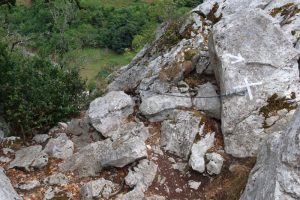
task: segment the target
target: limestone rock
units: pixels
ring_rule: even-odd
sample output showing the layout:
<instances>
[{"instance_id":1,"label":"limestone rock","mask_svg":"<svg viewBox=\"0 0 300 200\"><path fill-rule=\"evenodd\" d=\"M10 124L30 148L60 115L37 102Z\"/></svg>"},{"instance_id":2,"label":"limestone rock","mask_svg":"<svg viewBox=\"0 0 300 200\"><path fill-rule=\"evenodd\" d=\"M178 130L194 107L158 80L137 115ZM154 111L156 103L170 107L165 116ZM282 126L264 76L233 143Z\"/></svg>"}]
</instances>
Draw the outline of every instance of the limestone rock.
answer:
<instances>
[{"instance_id":1,"label":"limestone rock","mask_svg":"<svg viewBox=\"0 0 300 200\"><path fill-rule=\"evenodd\" d=\"M12 185L11 186L11 182L7 176L5 175L4 170L3 168L0 168L0 200L22 200L22 199L17 193L14 189Z\"/></svg>"},{"instance_id":2,"label":"limestone rock","mask_svg":"<svg viewBox=\"0 0 300 200\"><path fill-rule=\"evenodd\" d=\"M11 161L11 159L7 157L1 156L0 159L1 164L2 163L6 163Z\"/></svg>"},{"instance_id":3,"label":"limestone rock","mask_svg":"<svg viewBox=\"0 0 300 200\"><path fill-rule=\"evenodd\" d=\"M41 144L47 141L50 137L48 134L38 134L34 136L32 140L39 144Z\"/></svg>"},{"instance_id":4,"label":"limestone rock","mask_svg":"<svg viewBox=\"0 0 300 200\"><path fill-rule=\"evenodd\" d=\"M50 185L63 185L68 183L69 181L68 177L61 173L57 173L55 174L54 174L45 178L44 181L45 184Z\"/></svg>"},{"instance_id":5,"label":"limestone rock","mask_svg":"<svg viewBox=\"0 0 300 200\"><path fill-rule=\"evenodd\" d=\"M153 162L145 159L143 160L141 160L137 166L132 169L134 170L130 170L128 174L125 178L125 182L128 186L132 187L137 186L144 189L145 192L152 183L156 175L158 166Z\"/></svg>"},{"instance_id":6,"label":"limestone rock","mask_svg":"<svg viewBox=\"0 0 300 200\"><path fill-rule=\"evenodd\" d=\"M31 190L35 188L40 186L41 185L39 181L37 180L31 180L33 181L29 181L22 183L17 184L17 185L16 187L22 190Z\"/></svg>"},{"instance_id":7,"label":"limestone rock","mask_svg":"<svg viewBox=\"0 0 300 200\"><path fill-rule=\"evenodd\" d=\"M162 196L154 195L155 196L146 197L142 200L165 200L166 198Z\"/></svg>"},{"instance_id":8,"label":"limestone rock","mask_svg":"<svg viewBox=\"0 0 300 200\"><path fill-rule=\"evenodd\" d=\"M26 147L21 149L16 152L15 159L10 163L9 168L13 168L15 167L19 168L23 168L28 171L30 170L30 167L33 162L39 157L42 150L42 146L40 145L34 145L36 146L32 146Z\"/></svg>"},{"instance_id":9,"label":"limestone rock","mask_svg":"<svg viewBox=\"0 0 300 200\"><path fill-rule=\"evenodd\" d=\"M78 136L88 133L92 127L90 126L87 118L82 118L84 119L72 119L69 123L69 124L66 129L67 133Z\"/></svg>"},{"instance_id":10,"label":"limestone rock","mask_svg":"<svg viewBox=\"0 0 300 200\"><path fill-rule=\"evenodd\" d=\"M145 127L143 123L139 122L140 123L132 122L128 122L130 123L122 124L117 130L113 131L112 131L106 134L107 137L111 137L113 140L117 140L118 138L123 136L126 135L135 135L140 137L144 139L146 139L148 136L149 132L147 128Z\"/></svg>"},{"instance_id":11,"label":"limestone rock","mask_svg":"<svg viewBox=\"0 0 300 200\"><path fill-rule=\"evenodd\" d=\"M193 101L193 104L197 110L200 110L204 112L209 116L218 119L220 119L221 115L221 105L220 98L216 96L218 96L214 87L211 83L208 82L208 83L201 85L198 88L198 93L196 97ZM214 98L196 98L198 97L216 97Z\"/></svg>"},{"instance_id":12,"label":"limestone rock","mask_svg":"<svg viewBox=\"0 0 300 200\"><path fill-rule=\"evenodd\" d=\"M132 191L128 192L129 193L119 195L116 200L134 200L132 199L137 200L144 200L144 196L143 189L138 187L135 187Z\"/></svg>"},{"instance_id":13,"label":"limestone rock","mask_svg":"<svg viewBox=\"0 0 300 200\"><path fill-rule=\"evenodd\" d=\"M215 174L217 175L221 173L221 171L223 164L224 159L220 154L214 153L207 153L206 156L207 160L209 160L209 163L206 165L207 171L210 175Z\"/></svg>"},{"instance_id":14,"label":"limestone rock","mask_svg":"<svg viewBox=\"0 0 300 200\"><path fill-rule=\"evenodd\" d=\"M46 152L41 152L35 160L33 161L31 165L33 168L40 169L47 165L48 163L48 154L44 153Z\"/></svg>"},{"instance_id":15,"label":"limestone rock","mask_svg":"<svg viewBox=\"0 0 300 200\"><path fill-rule=\"evenodd\" d=\"M73 154L74 149L74 145L72 141L70 140L69 139L65 133L61 133L58 137L53 139L53 138L49 140L43 151L51 156L56 158L65 159L69 157Z\"/></svg>"},{"instance_id":16,"label":"limestone rock","mask_svg":"<svg viewBox=\"0 0 300 200\"><path fill-rule=\"evenodd\" d=\"M191 155L189 161L189 163L193 170L203 173L205 170L205 162L204 157L206 152L214 145L214 141L215 133L210 133L205 136L205 137L195 144L193 144L191 151Z\"/></svg>"},{"instance_id":17,"label":"limestone rock","mask_svg":"<svg viewBox=\"0 0 300 200\"><path fill-rule=\"evenodd\" d=\"M140 106L140 110L142 114L147 116L150 117L155 115L159 115L160 113L181 107L188 108L192 107L192 103L191 98L188 94L175 93L172 95L178 95L182 97L180 97L164 95L155 95L148 98L144 98L141 105Z\"/></svg>"},{"instance_id":18,"label":"limestone rock","mask_svg":"<svg viewBox=\"0 0 300 200\"><path fill-rule=\"evenodd\" d=\"M92 200L96 198L108 198L112 192L113 193L117 188L117 185L110 181L103 179L105 178L100 178L100 179L88 182L81 187L80 196L81 194L81 200Z\"/></svg>"},{"instance_id":19,"label":"limestone rock","mask_svg":"<svg viewBox=\"0 0 300 200\"><path fill-rule=\"evenodd\" d=\"M115 130L123 121L126 118L132 113L133 113L133 109L134 103L130 96L126 94L122 91L114 91L109 93L102 97L97 98L91 103L87 114L90 122L96 130L100 132L104 135L109 132Z\"/></svg>"},{"instance_id":20,"label":"limestone rock","mask_svg":"<svg viewBox=\"0 0 300 200\"><path fill-rule=\"evenodd\" d=\"M176 115L175 115L173 119L166 120L162 123L161 132L161 145L164 149L173 153L178 156L182 157L182 158L187 160L196 135L199 131L200 119L199 117L194 116L192 112L184 111L178 111Z\"/></svg>"},{"instance_id":21,"label":"limestone rock","mask_svg":"<svg viewBox=\"0 0 300 200\"><path fill-rule=\"evenodd\" d=\"M296 96L295 101L299 101L299 75L298 62L299 54L293 46L292 42L287 38L285 33L274 23L274 19L263 11L259 9L243 9L239 11L236 9L234 14L224 17L221 21L214 25L209 42L210 57L222 94L229 93L236 90L240 91L246 88L237 88L235 87L245 85L245 77L250 82L262 82L262 85L251 87L253 96L251 101L248 96L229 96L222 99L222 131L224 136L225 148L226 152L238 157L252 156L256 154L264 139L267 135L263 126L265 118L260 111L264 106L268 106L268 101L273 95L280 94L279 97L286 97L288 100L292 96ZM293 103L289 101L292 107ZM232 4L231 8L235 8ZM229 32L233 34L225 34Z\"/></svg>"},{"instance_id":22,"label":"limestone rock","mask_svg":"<svg viewBox=\"0 0 300 200\"><path fill-rule=\"evenodd\" d=\"M145 138L144 134L136 135L132 132L124 135L115 140L107 139L103 141L92 143L83 148L72 156L59 165L60 170L65 171L74 171L81 176L91 176L101 171L103 167L107 167L111 166L116 167L123 167L128 164L134 162L135 160L147 157L147 150L145 142L148 136L148 131Z\"/></svg>"},{"instance_id":23,"label":"limestone rock","mask_svg":"<svg viewBox=\"0 0 300 200\"><path fill-rule=\"evenodd\" d=\"M200 188L201 182L191 181L190 181L189 180L188 184L191 189L198 190L199 186Z\"/></svg>"},{"instance_id":24,"label":"limestone rock","mask_svg":"<svg viewBox=\"0 0 300 200\"><path fill-rule=\"evenodd\" d=\"M265 199L269 200L274 199L288 199L295 200L300 198L300 182L299 167L300 147L299 143L300 133L300 109L298 109L295 114L289 126L285 131L274 133L268 137L261 150L258 155L256 164L250 174L248 182L243 194L240 200L261 199Z\"/></svg>"}]
</instances>

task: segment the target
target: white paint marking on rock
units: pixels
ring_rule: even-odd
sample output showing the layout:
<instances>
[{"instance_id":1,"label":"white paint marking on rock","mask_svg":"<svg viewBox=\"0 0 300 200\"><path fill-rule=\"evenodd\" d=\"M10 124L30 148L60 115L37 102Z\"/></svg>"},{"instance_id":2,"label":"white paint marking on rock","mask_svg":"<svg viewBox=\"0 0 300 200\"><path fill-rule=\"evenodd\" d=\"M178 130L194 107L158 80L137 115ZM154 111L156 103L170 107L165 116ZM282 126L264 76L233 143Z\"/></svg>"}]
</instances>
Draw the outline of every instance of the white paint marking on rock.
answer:
<instances>
[{"instance_id":1,"label":"white paint marking on rock","mask_svg":"<svg viewBox=\"0 0 300 200\"><path fill-rule=\"evenodd\" d=\"M246 88L248 93L249 99L252 100L253 100L253 94L252 96L251 86L256 86L264 84L261 82L253 83L249 83L249 82L247 78L244 78L245 84L245 85L234 87L235 90Z\"/></svg>"}]
</instances>

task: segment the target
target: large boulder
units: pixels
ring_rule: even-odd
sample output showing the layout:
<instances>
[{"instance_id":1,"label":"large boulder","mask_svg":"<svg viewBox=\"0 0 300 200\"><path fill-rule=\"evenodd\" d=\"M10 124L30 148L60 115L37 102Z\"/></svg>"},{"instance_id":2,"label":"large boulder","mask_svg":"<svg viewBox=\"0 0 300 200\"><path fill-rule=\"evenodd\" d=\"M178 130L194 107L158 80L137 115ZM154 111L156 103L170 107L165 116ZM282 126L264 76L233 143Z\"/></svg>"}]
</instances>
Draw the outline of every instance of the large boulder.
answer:
<instances>
[{"instance_id":1,"label":"large boulder","mask_svg":"<svg viewBox=\"0 0 300 200\"><path fill-rule=\"evenodd\" d=\"M60 171L74 171L80 176L92 176L101 171L105 167L122 167L135 161L136 160L147 157L147 150L145 142L149 135L148 131L138 131L134 127L131 132L128 132L115 139L108 139L90 144L83 148L72 156L59 165ZM145 128L142 126L136 125L143 129Z\"/></svg>"},{"instance_id":2,"label":"large boulder","mask_svg":"<svg viewBox=\"0 0 300 200\"><path fill-rule=\"evenodd\" d=\"M130 96L126 94L122 91L112 91L104 96L96 99L91 103L89 109L87 113L89 120L95 129L105 135L107 133L117 128L129 115L133 113L133 109L134 103Z\"/></svg>"},{"instance_id":3,"label":"large boulder","mask_svg":"<svg viewBox=\"0 0 300 200\"><path fill-rule=\"evenodd\" d=\"M144 98L141 105L140 104L140 109L141 113L149 118L159 118L157 115L163 115L167 112L173 109L179 108L181 107L188 108L192 107L192 101L190 95L186 94L177 93L173 93L170 95L155 95L148 98Z\"/></svg>"},{"instance_id":4,"label":"large boulder","mask_svg":"<svg viewBox=\"0 0 300 200\"><path fill-rule=\"evenodd\" d=\"M57 138L53 138L49 140L45 147L43 151L48 154L49 154L49 156L61 159L65 159L69 157L73 154L74 148L74 143L70 140L69 139L65 133L61 133Z\"/></svg>"},{"instance_id":5,"label":"large boulder","mask_svg":"<svg viewBox=\"0 0 300 200\"><path fill-rule=\"evenodd\" d=\"M293 200L300 199L300 177L299 170L300 164L299 160L300 156L300 145L299 141L300 135L300 109L298 109L295 114L288 128L284 131L275 133L267 138L267 139L258 155L257 162L255 166L252 170L245 190L240 200L264 199L266 200L281 199L289 199Z\"/></svg>"},{"instance_id":6,"label":"large boulder","mask_svg":"<svg viewBox=\"0 0 300 200\"><path fill-rule=\"evenodd\" d=\"M14 189L9 178L5 175L4 170L3 168L0 168L0 200L22 200L22 199L17 193Z\"/></svg>"},{"instance_id":7,"label":"large boulder","mask_svg":"<svg viewBox=\"0 0 300 200\"><path fill-rule=\"evenodd\" d=\"M32 146L26 147L21 149L16 152L15 159L10 163L9 168L20 168L30 171L33 163L34 163L35 160L40 159L40 155L42 154L42 146L40 145L34 145L36 146Z\"/></svg>"},{"instance_id":8,"label":"large boulder","mask_svg":"<svg viewBox=\"0 0 300 200\"><path fill-rule=\"evenodd\" d=\"M195 114L191 112L185 111L177 111L177 113L169 119L164 121L161 128L161 146L166 150L186 160L187 160L194 141L197 134L200 130L199 128L201 119L199 116L195 116Z\"/></svg>"},{"instance_id":9,"label":"large boulder","mask_svg":"<svg viewBox=\"0 0 300 200\"><path fill-rule=\"evenodd\" d=\"M288 39L280 27L275 24L273 18L260 9L245 9L224 17L221 21L214 25L209 42L209 47L211 60L222 94L229 94L233 92L239 92L247 88L238 86L244 86L246 77L250 83L257 83L262 82L262 85L251 86L253 98L250 98L250 93L246 96L233 95L222 98L222 129L224 137L225 147L226 152L238 157L252 156L256 154L264 139L267 136L266 131L273 126L266 126L266 119L271 116L276 115L276 111L286 108L286 109L291 110L297 106L292 103L299 100L299 76L298 61L299 55L293 46L292 42ZM277 131L279 131L286 126L280 126Z\"/></svg>"}]
</instances>

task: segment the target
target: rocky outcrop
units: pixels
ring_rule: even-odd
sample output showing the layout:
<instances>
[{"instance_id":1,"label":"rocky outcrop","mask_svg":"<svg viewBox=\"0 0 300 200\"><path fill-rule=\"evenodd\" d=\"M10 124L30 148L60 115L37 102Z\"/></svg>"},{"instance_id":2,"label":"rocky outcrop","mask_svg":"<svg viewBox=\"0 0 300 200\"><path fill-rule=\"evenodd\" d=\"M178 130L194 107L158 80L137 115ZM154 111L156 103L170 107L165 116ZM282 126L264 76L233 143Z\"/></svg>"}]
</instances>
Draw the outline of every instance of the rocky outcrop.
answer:
<instances>
[{"instance_id":1,"label":"rocky outcrop","mask_svg":"<svg viewBox=\"0 0 300 200\"><path fill-rule=\"evenodd\" d=\"M215 133L212 133L208 134L202 139L198 142L192 145L191 154L189 161L189 163L193 170L203 173L205 170L205 161L204 156L205 158L205 153L214 145Z\"/></svg>"},{"instance_id":2,"label":"rocky outcrop","mask_svg":"<svg viewBox=\"0 0 300 200\"><path fill-rule=\"evenodd\" d=\"M134 103L130 96L126 94L122 91L113 91L102 97L95 99L90 105L89 109L87 113L89 121L97 131L101 132L105 137L108 132L115 130L132 112L133 114L133 109Z\"/></svg>"},{"instance_id":3,"label":"rocky outcrop","mask_svg":"<svg viewBox=\"0 0 300 200\"><path fill-rule=\"evenodd\" d=\"M208 174L213 175L211 174L215 174L217 175L221 173L222 168L224 160L224 159L220 154L216 153L207 153L206 156L207 160L209 160L209 162L206 166Z\"/></svg>"},{"instance_id":4,"label":"rocky outcrop","mask_svg":"<svg viewBox=\"0 0 300 200\"><path fill-rule=\"evenodd\" d=\"M103 179L105 178L100 178L100 179L93 181L91 181L85 184L81 187L80 196L81 194L81 200L92 200L96 198L109 198L112 193L117 189L117 184L114 184L113 182Z\"/></svg>"},{"instance_id":5,"label":"rocky outcrop","mask_svg":"<svg viewBox=\"0 0 300 200\"><path fill-rule=\"evenodd\" d=\"M22 200L22 199L17 193L14 189L9 179L5 174L3 168L0 168L0 200Z\"/></svg>"},{"instance_id":6,"label":"rocky outcrop","mask_svg":"<svg viewBox=\"0 0 300 200\"><path fill-rule=\"evenodd\" d=\"M222 129L224 137L226 152L238 157L252 156L256 154L264 139L267 135L265 130L270 127L265 126L265 119L275 111L285 108L289 110L296 108L292 101L298 101L299 97L299 76L298 61L299 55L292 43L281 29L281 28L274 24L273 18L260 9L243 9L225 17L218 23L214 25L209 43L210 57L222 94L245 90L245 77L251 83L256 83L261 82L261 85L251 86L253 98L238 95L222 98ZM279 101L283 103L280 106L272 105L273 101ZM229 32L234 34L225 34Z\"/></svg>"},{"instance_id":7,"label":"rocky outcrop","mask_svg":"<svg viewBox=\"0 0 300 200\"><path fill-rule=\"evenodd\" d=\"M140 131L141 135L136 135L136 129L132 129L132 131L128 132L114 140L108 139L90 144L83 148L72 156L63 162L60 166L60 171L75 171L80 176L92 176L101 171L105 167L122 167L139 159L147 157L147 149L144 141L148 138L148 131L146 132Z\"/></svg>"},{"instance_id":8,"label":"rocky outcrop","mask_svg":"<svg viewBox=\"0 0 300 200\"><path fill-rule=\"evenodd\" d=\"M43 151L44 152L48 154L49 156L61 159L65 159L71 156L72 156L74 149L74 143L69 139L65 133L61 133L58 137L53 139L53 138L49 140Z\"/></svg>"},{"instance_id":9,"label":"rocky outcrop","mask_svg":"<svg viewBox=\"0 0 300 200\"><path fill-rule=\"evenodd\" d=\"M12 168L16 167L17 168L22 168L28 171L31 170L32 164L37 159L39 159L42 152L42 146L40 145L34 145L36 146L32 146L21 149L16 152L16 155L14 160L10 163L9 167Z\"/></svg>"},{"instance_id":10,"label":"rocky outcrop","mask_svg":"<svg viewBox=\"0 0 300 200\"><path fill-rule=\"evenodd\" d=\"M125 178L125 182L128 186L132 187L137 186L135 187L143 188L145 192L152 183L156 175L158 167L154 162L144 159L145 160L141 160L137 166L132 169L134 170L130 170L128 174Z\"/></svg>"},{"instance_id":11,"label":"rocky outcrop","mask_svg":"<svg viewBox=\"0 0 300 200\"><path fill-rule=\"evenodd\" d=\"M218 119L220 119L221 115L221 107L220 98L219 98L215 88L212 84L208 82L208 83L201 85L198 87L197 96L194 98L193 103L194 107L198 110L200 110L204 112L209 116Z\"/></svg>"},{"instance_id":12,"label":"rocky outcrop","mask_svg":"<svg viewBox=\"0 0 300 200\"><path fill-rule=\"evenodd\" d=\"M300 199L300 182L299 167L300 147L299 143L300 133L300 109L298 109L295 114L288 128L284 131L275 133L270 135L262 147L262 149L258 155L257 162L251 173L245 190L240 200L264 199L268 200L279 199Z\"/></svg>"},{"instance_id":13,"label":"rocky outcrop","mask_svg":"<svg viewBox=\"0 0 300 200\"><path fill-rule=\"evenodd\" d=\"M172 153L186 160L188 159L193 143L197 134L199 133L200 129L199 130L200 125L201 117L196 117L192 112L179 111L174 115L169 117L171 118L162 122L161 133L161 141L160 143L163 149Z\"/></svg>"}]
</instances>

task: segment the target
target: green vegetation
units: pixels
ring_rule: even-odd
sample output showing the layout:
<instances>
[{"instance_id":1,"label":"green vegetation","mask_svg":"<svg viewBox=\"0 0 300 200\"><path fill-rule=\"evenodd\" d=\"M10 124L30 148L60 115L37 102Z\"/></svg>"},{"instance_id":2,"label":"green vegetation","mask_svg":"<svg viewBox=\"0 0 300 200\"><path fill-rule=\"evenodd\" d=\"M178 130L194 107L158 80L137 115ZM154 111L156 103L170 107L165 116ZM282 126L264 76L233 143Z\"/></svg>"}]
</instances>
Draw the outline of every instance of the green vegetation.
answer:
<instances>
[{"instance_id":1,"label":"green vegetation","mask_svg":"<svg viewBox=\"0 0 300 200\"><path fill-rule=\"evenodd\" d=\"M85 99L83 95L87 85L90 92L96 88L100 91L105 88L106 82L105 78L116 69L129 63L135 54L147 43L153 40L157 26L166 21L169 25L167 32L162 38L164 44L164 48L168 48L177 43L182 37L178 32L181 22L180 18L192 7L200 3L201 0L73 0L8 0L0 3L0 94L0 106L4 108L5 117L17 133L21 133L25 136L29 136L34 132L47 129L57 122L65 119L79 112L83 105ZM88 82L82 81L81 77L87 78Z\"/></svg>"},{"instance_id":2,"label":"green vegetation","mask_svg":"<svg viewBox=\"0 0 300 200\"><path fill-rule=\"evenodd\" d=\"M48 61L37 57L27 58L17 53L9 53L4 45L0 44L0 97L1 95L0 103L4 109L5 118L18 133L22 133L25 139L25 135L29 136L35 131L43 130L53 125L59 121L67 118L79 112L84 103L85 97L83 94L85 90L85 82L80 79L78 70L74 68L68 69L53 65Z\"/></svg>"}]
</instances>

